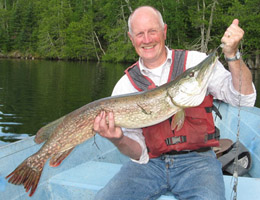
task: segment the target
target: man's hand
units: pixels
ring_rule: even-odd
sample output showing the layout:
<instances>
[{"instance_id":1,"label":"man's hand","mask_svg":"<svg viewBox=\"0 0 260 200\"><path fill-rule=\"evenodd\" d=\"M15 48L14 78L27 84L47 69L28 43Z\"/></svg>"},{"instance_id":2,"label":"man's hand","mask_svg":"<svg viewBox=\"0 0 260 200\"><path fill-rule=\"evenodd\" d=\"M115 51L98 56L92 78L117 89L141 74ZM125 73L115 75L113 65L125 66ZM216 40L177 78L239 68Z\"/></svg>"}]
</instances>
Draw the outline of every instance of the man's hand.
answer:
<instances>
[{"instance_id":1,"label":"man's hand","mask_svg":"<svg viewBox=\"0 0 260 200\"><path fill-rule=\"evenodd\" d=\"M115 121L113 113L111 112L108 113L108 117L105 112L106 111L103 111L95 118L93 126L94 131L99 133L102 137L104 137L108 139L118 148L120 152L128 156L133 159L138 160L139 160L140 157L142 153L142 149L139 143L132 139L126 136L124 136L122 129L119 127L115 126Z\"/></svg>"},{"instance_id":2,"label":"man's hand","mask_svg":"<svg viewBox=\"0 0 260 200\"><path fill-rule=\"evenodd\" d=\"M115 126L114 116L112 112L110 112L109 111L108 116L105 111L103 111L95 118L93 127L94 131L99 133L102 137L104 137L108 139L112 142L118 142L123 138L123 134L121 128ZM105 119L107 118L108 120Z\"/></svg>"},{"instance_id":3,"label":"man's hand","mask_svg":"<svg viewBox=\"0 0 260 200\"><path fill-rule=\"evenodd\" d=\"M221 40L221 41L224 45L223 50L223 54L224 52L225 56L229 58L234 57L238 49L239 44L243 37L244 33L243 28L242 30L239 26L239 21L238 19L234 19L232 23L227 29L224 34Z\"/></svg>"},{"instance_id":4,"label":"man's hand","mask_svg":"<svg viewBox=\"0 0 260 200\"><path fill-rule=\"evenodd\" d=\"M229 69L231 73L232 77L232 81L234 88L242 94L246 95L254 93L253 85L252 84L252 76L250 71L246 65L243 61L241 57L239 60L231 61L228 62ZM244 31L238 26L239 22L239 20L238 19L234 19L232 23L227 29L224 34L224 35L221 40L221 41L224 45L223 49L223 53L224 53L226 58L231 58L235 57L239 44L243 37L244 33Z\"/></svg>"}]
</instances>

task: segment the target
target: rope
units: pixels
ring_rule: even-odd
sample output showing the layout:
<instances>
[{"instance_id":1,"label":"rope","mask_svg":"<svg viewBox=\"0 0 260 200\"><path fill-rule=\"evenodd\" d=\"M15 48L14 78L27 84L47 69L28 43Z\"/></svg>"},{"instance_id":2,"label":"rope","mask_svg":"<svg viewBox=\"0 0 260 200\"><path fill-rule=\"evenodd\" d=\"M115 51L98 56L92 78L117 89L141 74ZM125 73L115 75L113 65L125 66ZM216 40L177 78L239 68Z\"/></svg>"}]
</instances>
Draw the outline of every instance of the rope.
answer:
<instances>
[{"instance_id":1,"label":"rope","mask_svg":"<svg viewBox=\"0 0 260 200\"><path fill-rule=\"evenodd\" d=\"M238 104L238 116L237 132L236 137L235 152L235 156L236 154L234 161L234 169L233 176L231 181L231 185L233 180L233 185L232 189L231 198L231 200L233 196L233 200L237 200L237 196L238 178L238 156L240 140L240 119L241 103L241 99L242 81L242 60L240 60L240 64L239 81L239 87ZM217 49L222 48L223 48L225 44L221 43ZM242 58L242 53L241 56Z\"/></svg>"},{"instance_id":2,"label":"rope","mask_svg":"<svg viewBox=\"0 0 260 200\"><path fill-rule=\"evenodd\" d=\"M240 118L241 106L241 97L242 79L242 62L240 59L240 65L239 82L239 88L238 105L238 116L237 132L236 137L235 152L236 158L235 156L234 164L234 168L233 177L234 181L233 185L233 189L231 196L232 199L232 195L233 193L233 200L237 200L237 196L238 178L238 156L240 140L240 122L241 116Z\"/></svg>"}]
</instances>

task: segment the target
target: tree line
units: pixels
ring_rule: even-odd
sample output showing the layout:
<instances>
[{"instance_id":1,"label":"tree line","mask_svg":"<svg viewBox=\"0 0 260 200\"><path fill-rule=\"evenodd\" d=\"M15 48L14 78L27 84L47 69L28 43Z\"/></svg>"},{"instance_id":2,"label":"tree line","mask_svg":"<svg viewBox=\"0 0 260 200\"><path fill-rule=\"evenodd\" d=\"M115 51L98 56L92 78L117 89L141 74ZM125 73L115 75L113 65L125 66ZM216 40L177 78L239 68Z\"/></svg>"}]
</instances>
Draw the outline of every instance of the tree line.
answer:
<instances>
[{"instance_id":1,"label":"tree line","mask_svg":"<svg viewBox=\"0 0 260 200\"><path fill-rule=\"evenodd\" d=\"M245 30L245 35L240 48L243 52L244 58L252 68L259 67L259 47L260 41L258 38L260 34L260 0L160 0L156 1L152 0L46 0L0 0L0 56L8 55L54 59L87 60L122 62L131 62L137 59L137 56L128 37L127 33L128 29L127 22L129 16L134 9L142 5L151 5L158 9L162 14L165 22L168 26L167 39L166 44L171 48L197 50L206 52L219 46L221 37L234 18L240 19L240 26Z\"/></svg>"}]
</instances>

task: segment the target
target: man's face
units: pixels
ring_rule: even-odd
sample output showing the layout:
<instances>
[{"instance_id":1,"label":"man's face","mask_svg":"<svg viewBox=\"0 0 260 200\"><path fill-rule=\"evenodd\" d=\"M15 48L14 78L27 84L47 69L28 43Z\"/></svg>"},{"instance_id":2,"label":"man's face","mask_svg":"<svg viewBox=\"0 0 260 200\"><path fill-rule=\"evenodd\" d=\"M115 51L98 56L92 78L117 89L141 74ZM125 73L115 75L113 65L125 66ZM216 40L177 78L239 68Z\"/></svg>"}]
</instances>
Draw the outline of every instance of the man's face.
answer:
<instances>
[{"instance_id":1,"label":"man's face","mask_svg":"<svg viewBox=\"0 0 260 200\"><path fill-rule=\"evenodd\" d=\"M144 63L148 68L150 63L156 64L158 64L158 66L164 62L166 58L165 42L167 29L167 25L162 26L160 25L158 16L153 12L140 12L136 13L132 20L132 34L128 33L134 47L138 55L143 59Z\"/></svg>"}]
</instances>

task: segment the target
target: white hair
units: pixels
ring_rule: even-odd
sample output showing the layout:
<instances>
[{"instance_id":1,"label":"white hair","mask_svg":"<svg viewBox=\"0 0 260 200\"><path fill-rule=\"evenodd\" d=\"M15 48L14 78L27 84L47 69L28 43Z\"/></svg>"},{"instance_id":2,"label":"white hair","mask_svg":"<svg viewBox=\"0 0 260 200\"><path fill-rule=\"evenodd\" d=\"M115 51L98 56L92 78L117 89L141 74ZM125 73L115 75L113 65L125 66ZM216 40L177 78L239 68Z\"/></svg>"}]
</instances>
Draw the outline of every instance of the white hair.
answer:
<instances>
[{"instance_id":1,"label":"white hair","mask_svg":"<svg viewBox=\"0 0 260 200\"><path fill-rule=\"evenodd\" d=\"M132 12L128 19L128 29L130 34L132 35L133 31L132 33L132 29L131 25L132 19L136 11L140 9L140 8L144 8L144 7L153 9L156 13L158 16L160 25L163 30L164 26L164 22L161 14L158 10L151 6L142 6L140 7L139 7Z\"/></svg>"}]
</instances>

